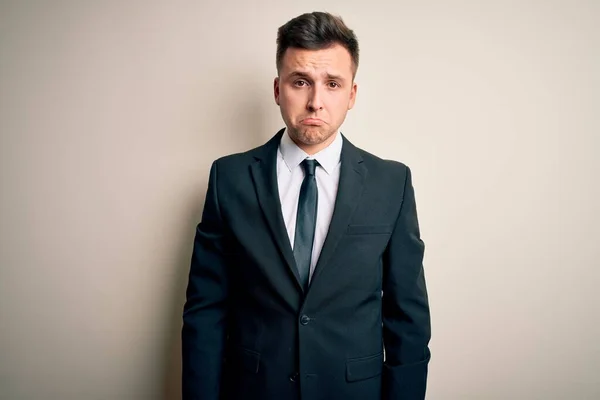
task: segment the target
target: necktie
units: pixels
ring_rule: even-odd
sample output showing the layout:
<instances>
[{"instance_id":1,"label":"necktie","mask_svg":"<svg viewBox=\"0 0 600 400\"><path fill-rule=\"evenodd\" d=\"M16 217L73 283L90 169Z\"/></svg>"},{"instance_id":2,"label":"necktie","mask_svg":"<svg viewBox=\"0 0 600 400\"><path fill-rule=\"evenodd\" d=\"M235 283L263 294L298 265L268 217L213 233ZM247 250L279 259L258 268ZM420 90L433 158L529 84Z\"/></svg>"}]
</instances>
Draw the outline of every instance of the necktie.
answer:
<instances>
[{"instance_id":1,"label":"necktie","mask_svg":"<svg viewBox=\"0 0 600 400\"><path fill-rule=\"evenodd\" d=\"M308 289L312 249L316 224L318 193L315 172L318 161L306 159L302 163L305 172L305 176L301 186L297 214L294 243L293 251L300 278L304 291Z\"/></svg>"}]
</instances>

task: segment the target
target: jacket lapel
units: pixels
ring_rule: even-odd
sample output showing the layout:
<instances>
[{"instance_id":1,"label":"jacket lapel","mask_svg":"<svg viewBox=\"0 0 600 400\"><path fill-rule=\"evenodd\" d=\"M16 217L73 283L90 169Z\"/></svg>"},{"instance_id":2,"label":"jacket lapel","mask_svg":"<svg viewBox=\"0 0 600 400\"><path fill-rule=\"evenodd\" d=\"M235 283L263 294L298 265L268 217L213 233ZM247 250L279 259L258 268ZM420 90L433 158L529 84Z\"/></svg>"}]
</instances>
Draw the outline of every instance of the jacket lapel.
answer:
<instances>
[{"instance_id":1,"label":"jacket lapel","mask_svg":"<svg viewBox=\"0 0 600 400\"><path fill-rule=\"evenodd\" d=\"M344 137L341 156L340 177L333 215L327 235L312 278L313 283L327 265L335 251L336 247L344 233L356 208L360 201L365 179L367 175L367 170L358 149Z\"/></svg>"},{"instance_id":2,"label":"jacket lapel","mask_svg":"<svg viewBox=\"0 0 600 400\"><path fill-rule=\"evenodd\" d=\"M283 218L281 208L281 204L278 191L277 176L277 152L281 137L284 130L282 129L268 142L264 146L260 147L255 155L255 162L250 166L254 184L260 206L271 232L273 238L287 266L294 278L297 288L302 292L302 287L300 283L300 278L296 267L292 249Z\"/></svg>"}]
</instances>

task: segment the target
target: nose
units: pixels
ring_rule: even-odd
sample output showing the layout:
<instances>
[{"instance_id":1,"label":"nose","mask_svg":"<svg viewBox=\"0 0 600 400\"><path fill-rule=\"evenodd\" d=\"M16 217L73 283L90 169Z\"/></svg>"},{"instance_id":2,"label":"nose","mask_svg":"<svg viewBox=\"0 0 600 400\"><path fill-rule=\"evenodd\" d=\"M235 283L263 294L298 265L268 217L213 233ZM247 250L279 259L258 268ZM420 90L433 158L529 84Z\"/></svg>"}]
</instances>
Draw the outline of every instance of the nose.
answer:
<instances>
[{"instance_id":1,"label":"nose","mask_svg":"<svg viewBox=\"0 0 600 400\"><path fill-rule=\"evenodd\" d=\"M312 88L309 99L307 105L308 110L312 112L315 112L323 109L323 102L322 98L321 89L320 90L316 84Z\"/></svg>"}]
</instances>

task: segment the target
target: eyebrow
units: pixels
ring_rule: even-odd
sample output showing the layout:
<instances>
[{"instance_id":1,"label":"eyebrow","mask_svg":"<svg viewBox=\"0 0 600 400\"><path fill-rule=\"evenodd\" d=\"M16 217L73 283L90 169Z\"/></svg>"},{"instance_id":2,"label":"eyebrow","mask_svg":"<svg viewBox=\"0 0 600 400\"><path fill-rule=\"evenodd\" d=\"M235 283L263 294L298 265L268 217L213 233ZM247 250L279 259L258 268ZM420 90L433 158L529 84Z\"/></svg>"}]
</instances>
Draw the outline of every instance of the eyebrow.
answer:
<instances>
[{"instance_id":1,"label":"eyebrow","mask_svg":"<svg viewBox=\"0 0 600 400\"><path fill-rule=\"evenodd\" d=\"M343 82L344 78L342 76L338 75L330 74L328 72L327 77L328 79L333 80L342 80Z\"/></svg>"},{"instance_id":2,"label":"eyebrow","mask_svg":"<svg viewBox=\"0 0 600 400\"><path fill-rule=\"evenodd\" d=\"M296 78L294 77L306 78L311 79L311 78L307 73L300 71L294 71L288 75L288 78ZM342 76L328 73L327 72L326 76L328 80L338 80L343 81L344 79Z\"/></svg>"},{"instance_id":3,"label":"eyebrow","mask_svg":"<svg viewBox=\"0 0 600 400\"><path fill-rule=\"evenodd\" d=\"M307 79L308 75L307 74L299 71L293 71L292 73L288 74L288 78L300 77L304 78L306 77Z\"/></svg>"}]
</instances>

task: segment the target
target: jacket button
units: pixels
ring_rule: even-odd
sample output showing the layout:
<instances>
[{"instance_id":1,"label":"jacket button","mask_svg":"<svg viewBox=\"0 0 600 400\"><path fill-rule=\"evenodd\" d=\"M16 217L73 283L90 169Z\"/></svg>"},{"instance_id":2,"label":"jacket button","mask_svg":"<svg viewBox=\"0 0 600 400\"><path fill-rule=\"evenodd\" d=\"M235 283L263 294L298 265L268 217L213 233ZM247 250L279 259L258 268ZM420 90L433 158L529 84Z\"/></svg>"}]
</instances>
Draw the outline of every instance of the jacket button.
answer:
<instances>
[{"instance_id":1,"label":"jacket button","mask_svg":"<svg viewBox=\"0 0 600 400\"><path fill-rule=\"evenodd\" d=\"M309 317L306 315L302 315L300 321L301 324L304 325L308 325L308 324L310 321L310 317Z\"/></svg>"},{"instance_id":2,"label":"jacket button","mask_svg":"<svg viewBox=\"0 0 600 400\"><path fill-rule=\"evenodd\" d=\"M297 373L293 373L295 374L290 375L289 380L294 383L298 381L299 374Z\"/></svg>"}]
</instances>

